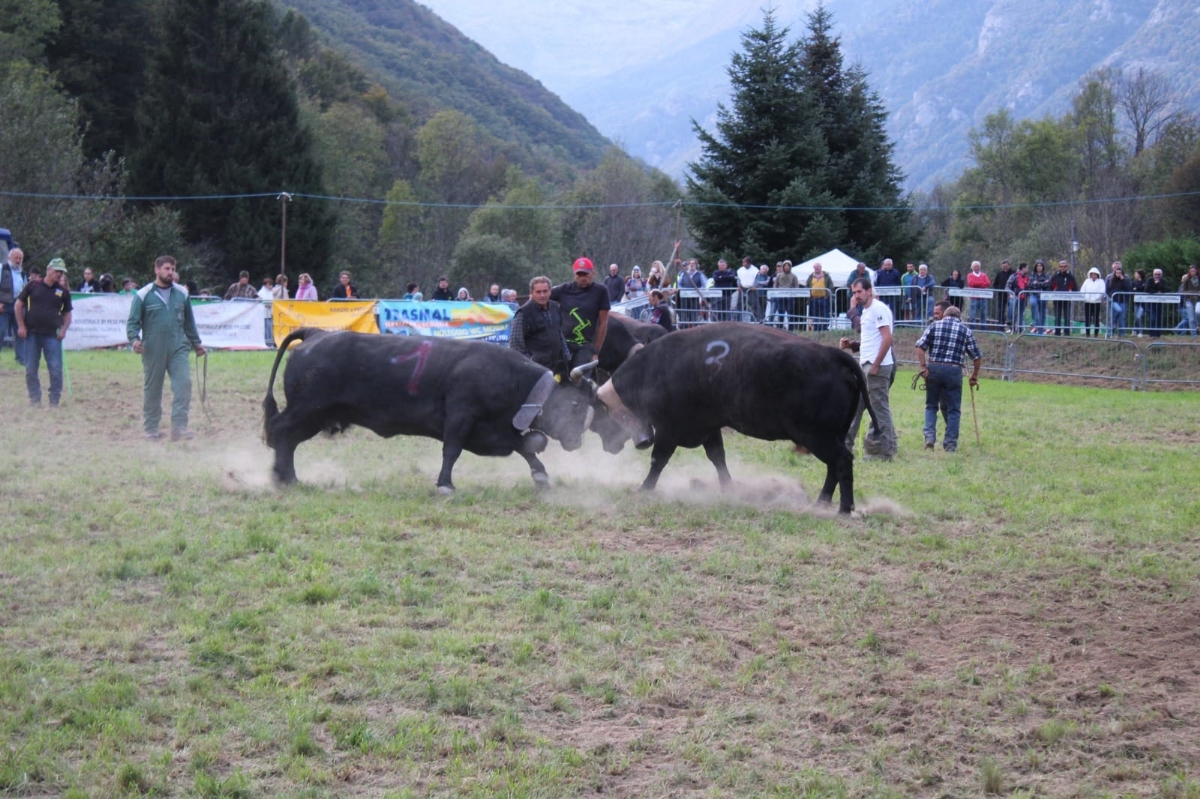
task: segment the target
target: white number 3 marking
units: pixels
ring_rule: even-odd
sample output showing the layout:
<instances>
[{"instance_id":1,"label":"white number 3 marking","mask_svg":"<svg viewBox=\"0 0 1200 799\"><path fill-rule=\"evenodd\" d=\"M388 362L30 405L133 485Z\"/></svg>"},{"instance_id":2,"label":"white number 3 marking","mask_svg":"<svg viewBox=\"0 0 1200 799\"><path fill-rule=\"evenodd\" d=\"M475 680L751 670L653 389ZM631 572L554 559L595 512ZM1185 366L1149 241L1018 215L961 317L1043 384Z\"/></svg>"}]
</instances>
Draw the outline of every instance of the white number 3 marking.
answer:
<instances>
[{"instance_id":1,"label":"white number 3 marking","mask_svg":"<svg viewBox=\"0 0 1200 799\"><path fill-rule=\"evenodd\" d=\"M705 364L711 366L715 366L717 371L720 371L723 365L722 361L728 354L731 348L724 340L717 340L709 343L706 348L706 352L710 353L716 350L720 350L719 354L711 355L705 359Z\"/></svg>"}]
</instances>

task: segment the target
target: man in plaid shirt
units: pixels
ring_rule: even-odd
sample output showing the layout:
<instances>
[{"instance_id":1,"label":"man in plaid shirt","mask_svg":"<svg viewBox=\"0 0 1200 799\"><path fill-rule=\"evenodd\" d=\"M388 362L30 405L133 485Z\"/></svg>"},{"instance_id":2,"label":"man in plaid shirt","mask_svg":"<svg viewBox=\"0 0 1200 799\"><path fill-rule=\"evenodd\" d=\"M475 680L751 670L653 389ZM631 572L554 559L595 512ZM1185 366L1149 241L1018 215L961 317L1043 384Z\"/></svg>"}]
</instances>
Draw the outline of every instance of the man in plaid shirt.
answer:
<instances>
[{"instance_id":1,"label":"man in plaid shirt","mask_svg":"<svg viewBox=\"0 0 1200 799\"><path fill-rule=\"evenodd\" d=\"M945 309L943 318L930 325L915 344L920 367L920 374L926 384L925 422L923 431L926 449L933 449L936 439L936 424L940 400L945 399L947 419L943 445L945 452L956 452L961 414L963 358L968 354L973 360L973 370L968 382L973 387L977 385L982 359L981 351L971 330L960 320L961 312L957 307L951 306Z\"/></svg>"}]
</instances>

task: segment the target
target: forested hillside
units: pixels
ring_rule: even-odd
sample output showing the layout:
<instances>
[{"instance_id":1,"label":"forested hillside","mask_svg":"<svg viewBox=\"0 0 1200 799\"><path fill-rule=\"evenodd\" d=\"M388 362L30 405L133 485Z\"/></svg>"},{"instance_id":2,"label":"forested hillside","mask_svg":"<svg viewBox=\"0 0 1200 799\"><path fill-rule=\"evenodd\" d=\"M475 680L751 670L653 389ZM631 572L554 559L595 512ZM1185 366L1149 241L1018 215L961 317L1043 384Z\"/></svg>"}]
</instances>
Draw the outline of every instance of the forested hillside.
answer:
<instances>
[{"instance_id":1,"label":"forested hillside","mask_svg":"<svg viewBox=\"0 0 1200 799\"><path fill-rule=\"evenodd\" d=\"M581 115L527 74L501 64L493 55L413 0L279 0L282 6L302 12L321 33L326 43L368 70L398 100L408 106L418 117L427 117L439 109L455 109L475 119L490 134L503 141L515 143L524 151L518 161L537 158L536 172L550 170L554 164L588 168L598 164L609 142Z\"/></svg>"},{"instance_id":2,"label":"forested hillside","mask_svg":"<svg viewBox=\"0 0 1200 799\"><path fill-rule=\"evenodd\" d=\"M370 296L400 296L409 280L428 288L441 273L479 294L494 280L519 288L536 272L553 273L578 254L600 254L626 263L668 253L677 225L669 206L631 214L628 204L675 202L678 186L609 145L584 119L530 78L507 67L413 2L308 4L320 27L297 10L264 0L30 0L0 22L0 225L12 228L33 264L63 256L72 265L144 280L157 253L176 253L186 278L219 291L243 268L259 277L307 270L323 291L344 268ZM285 263L282 192L289 192Z\"/></svg>"}]
</instances>

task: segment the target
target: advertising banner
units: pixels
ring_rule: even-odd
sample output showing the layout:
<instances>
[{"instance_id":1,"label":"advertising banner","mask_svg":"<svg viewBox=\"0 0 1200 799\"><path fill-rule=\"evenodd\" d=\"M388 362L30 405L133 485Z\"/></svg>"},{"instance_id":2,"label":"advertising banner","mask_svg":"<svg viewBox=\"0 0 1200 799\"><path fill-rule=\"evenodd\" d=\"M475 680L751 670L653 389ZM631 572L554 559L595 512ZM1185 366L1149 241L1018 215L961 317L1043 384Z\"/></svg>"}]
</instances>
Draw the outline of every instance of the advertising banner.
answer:
<instances>
[{"instance_id":1,"label":"advertising banner","mask_svg":"<svg viewBox=\"0 0 1200 799\"><path fill-rule=\"evenodd\" d=\"M72 293L72 320L62 344L66 350L80 350L127 345L126 327L133 295Z\"/></svg>"},{"instance_id":2,"label":"advertising banner","mask_svg":"<svg viewBox=\"0 0 1200 799\"><path fill-rule=\"evenodd\" d=\"M272 309L274 338L276 345L292 332L302 327L310 327L331 330L349 330L366 333L379 333L379 327L375 318L376 303L372 301L344 301L274 300Z\"/></svg>"},{"instance_id":3,"label":"advertising banner","mask_svg":"<svg viewBox=\"0 0 1200 799\"><path fill-rule=\"evenodd\" d=\"M508 305L460 301L379 301L379 321L382 332L389 334L484 340L507 345L514 310Z\"/></svg>"},{"instance_id":4,"label":"advertising banner","mask_svg":"<svg viewBox=\"0 0 1200 799\"><path fill-rule=\"evenodd\" d=\"M260 302L194 302L192 308L201 341L206 348L214 349L267 350L264 334L264 320L271 309Z\"/></svg>"}]
</instances>

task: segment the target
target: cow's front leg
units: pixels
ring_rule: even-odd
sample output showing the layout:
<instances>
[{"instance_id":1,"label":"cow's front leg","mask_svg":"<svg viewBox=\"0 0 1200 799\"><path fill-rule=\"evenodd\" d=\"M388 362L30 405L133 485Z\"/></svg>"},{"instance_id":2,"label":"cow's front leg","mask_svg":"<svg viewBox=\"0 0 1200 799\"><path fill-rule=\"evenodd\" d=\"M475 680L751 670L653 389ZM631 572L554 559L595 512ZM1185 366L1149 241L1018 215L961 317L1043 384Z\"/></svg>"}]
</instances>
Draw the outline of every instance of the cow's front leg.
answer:
<instances>
[{"instance_id":1,"label":"cow's front leg","mask_svg":"<svg viewBox=\"0 0 1200 799\"><path fill-rule=\"evenodd\" d=\"M719 481L723 489L727 488L732 482L731 476L727 468L722 434L719 428L714 433L704 440L703 444L707 457L717 470Z\"/></svg>"},{"instance_id":2,"label":"cow's front leg","mask_svg":"<svg viewBox=\"0 0 1200 799\"><path fill-rule=\"evenodd\" d=\"M640 487L640 491L650 491L654 490L661 473L673 455L677 447L674 442L666 442L660 434L653 448L651 456L651 466L650 471Z\"/></svg>"},{"instance_id":3,"label":"cow's front leg","mask_svg":"<svg viewBox=\"0 0 1200 799\"><path fill-rule=\"evenodd\" d=\"M275 461L273 469L273 476L276 482L282 484L291 484L298 481L294 463L296 450L299 444L311 439L321 431L321 424L313 418L286 411L270 421L270 442L275 451Z\"/></svg>"},{"instance_id":4,"label":"cow's front leg","mask_svg":"<svg viewBox=\"0 0 1200 799\"><path fill-rule=\"evenodd\" d=\"M463 449L462 445L456 442L444 441L442 455L442 465L437 482L438 492L444 494L449 494L455 492L455 487L452 482L452 470Z\"/></svg>"},{"instance_id":5,"label":"cow's front leg","mask_svg":"<svg viewBox=\"0 0 1200 799\"><path fill-rule=\"evenodd\" d=\"M448 495L455 490L452 480L452 470L463 450L463 446L470 428L470 420L461 420L447 419L443 429L442 467L437 480L437 488L440 493Z\"/></svg>"},{"instance_id":6,"label":"cow's front leg","mask_svg":"<svg viewBox=\"0 0 1200 799\"><path fill-rule=\"evenodd\" d=\"M520 452L521 456L526 460L530 467L531 475L536 487L540 489L548 488L550 483L549 477L544 466L534 453Z\"/></svg>"}]
</instances>

